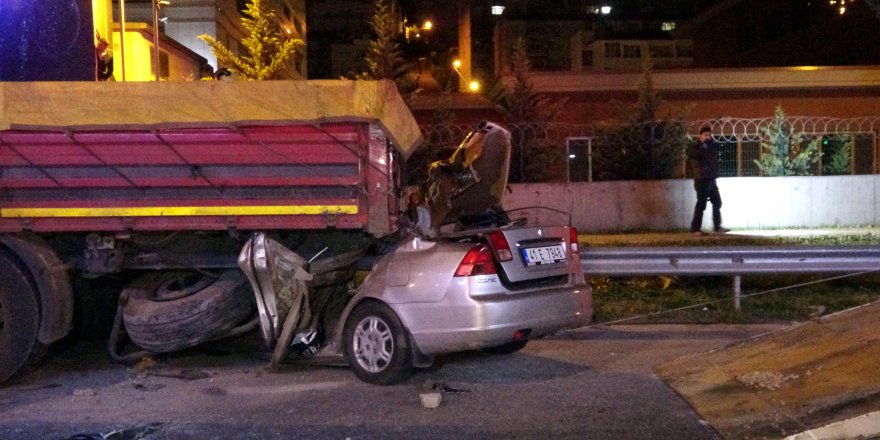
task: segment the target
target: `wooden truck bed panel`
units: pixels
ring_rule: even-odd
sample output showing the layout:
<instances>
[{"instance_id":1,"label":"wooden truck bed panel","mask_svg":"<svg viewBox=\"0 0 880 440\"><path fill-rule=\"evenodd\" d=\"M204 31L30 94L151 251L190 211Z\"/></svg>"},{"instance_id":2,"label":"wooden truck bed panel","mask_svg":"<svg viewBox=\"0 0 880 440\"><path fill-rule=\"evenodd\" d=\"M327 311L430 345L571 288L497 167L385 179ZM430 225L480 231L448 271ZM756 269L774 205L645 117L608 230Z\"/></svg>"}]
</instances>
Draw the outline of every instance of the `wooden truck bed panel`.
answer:
<instances>
[{"instance_id":1,"label":"wooden truck bed panel","mask_svg":"<svg viewBox=\"0 0 880 440\"><path fill-rule=\"evenodd\" d=\"M367 182L388 181L388 171L371 162L369 124L361 122L342 122L319 125L232 126L221 128L68 131L0 131L0 231L158 230L169 229L363 228L367 224L370 196L363 190Z\"/></svg>"},{"instance_id":2,"label":"wooden truck bed panel","mask_svg":"<svg viewBox=\"0 0 880 440\"><path fill-rule=\"evenodd\" d=\"M420 129L391 81L323 81L82 82L0 82L0 232L183 230L357 228L377 236L395 231L400 197L399 163L409 157L422 141Z\"/></svg>"},{"instance_id":3,"label":"wooden truck bed panel","mask_svg":"<svg viewBox=\"0 0 880 440\"><path fill-rule=\"evenodd\" d=\"M358 153L366 141L354 126L336 127L331 131L323 131L316 126L232 127L223 129L159 130L138 133L115 131L53 133L55 132L0 132L0 143L6 147L0 157L0 166L144 165L183 164L193 166L227 164L239 165L256 164L346 164L358 163Z\"/></svg>"}]
</instances>

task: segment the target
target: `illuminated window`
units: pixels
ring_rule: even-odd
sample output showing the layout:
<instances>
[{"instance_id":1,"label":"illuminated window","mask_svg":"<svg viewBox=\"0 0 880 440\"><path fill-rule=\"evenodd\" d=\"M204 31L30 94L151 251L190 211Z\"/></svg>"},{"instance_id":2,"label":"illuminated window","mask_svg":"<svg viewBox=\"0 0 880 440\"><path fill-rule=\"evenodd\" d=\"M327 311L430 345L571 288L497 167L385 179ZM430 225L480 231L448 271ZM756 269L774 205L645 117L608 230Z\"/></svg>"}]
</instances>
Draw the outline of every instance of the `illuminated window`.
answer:
<instances>
[{"instance_id":1,"label":"illuminated window","mask_svg":"<svg viewBox=\"0 0 880 440\"><path fill-rule=\"evenodd\" d=\"M674 30L676 26L676 22L663 22L661 25L661 31L665 31L669 32Z\"/></svg>"}]
</instances>

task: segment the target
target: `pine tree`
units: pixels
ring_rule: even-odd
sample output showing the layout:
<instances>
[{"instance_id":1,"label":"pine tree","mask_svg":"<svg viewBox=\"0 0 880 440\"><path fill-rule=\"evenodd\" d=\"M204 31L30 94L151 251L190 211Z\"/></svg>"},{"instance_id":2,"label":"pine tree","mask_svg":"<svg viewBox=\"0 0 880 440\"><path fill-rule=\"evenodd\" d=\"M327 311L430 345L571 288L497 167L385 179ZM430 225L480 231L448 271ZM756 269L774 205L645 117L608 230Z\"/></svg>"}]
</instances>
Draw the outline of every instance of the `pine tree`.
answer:
<instances>
[{"instance_id":1,"label":"pine tree","mask_svg":"<svg viewBox=\"0 0 880 440\"><path fill-rule=\"evenodd\" d=\"M508 122L514 124L512 135L512 167L509 180L515 182L530 181L548 181L564 174L564 158L560 146L547 145L545 138L546 126L554 121L567 99L554 100L536 91L531 79L531 61L528 55L526 41L520 36L514 40L511 56L510 66L514 79L512 87L506 88L499 80L487 87L487 96L496 106Z\"/></svg>"},{"instance_id":2,"label":"pine tree","mask_svg":"<svg viewBox=\"0 0 880 440\"><path fill-rule=\"evenodd\" d=\"M653 74L653 64L649 61L645 61L643 68L643 77L638 86L638 99L635 113L635 123L644 123L654 121L663 101L654 86L652 72Z\"/></svg>"},{"instance_id":3,"label":"pine tree","mask_svg":"<svg viewBox=\"0 0 880 440\"><path fill-rule=\"evenodd\" d=\"M410 65L403 57L403 52L399 40L402 30L401 20L393 8L393 0L376 0L374 4L374 11L371 21L371 26L375 39L370 42L369 48L365 56L366 68L365 72L350 74L349 76L355 79L375 80L386 79L393 80L404 99L408 99L416 90L416 81L408 75Z\"/></svg>"},{"instance_id":4,"label":"pine tree","mask_svg":"<svg viewBox=\"0 0 880 440\"><path fill-rule=\"evenodd\" d=\"M851 137L845 135L830 153L828 162L824 165L823 172L824 175L842 175L851 174L853 141Z\"/></svg>"},{"instance_id":5,"label":"pine tree","mask_svg":"<svg viewBox=\"0 0 880 440\"><path fill-rule=\"evenodd\" d=\"M513 123L541 123L551 121L555 119L565 100L554 101L547 97L536 92L531 80L532 72L531 60L528 55L526 41L521 35L514 40L511 56L511 68L514 78L514 83L511 90L506 90L494 99L506 117L507 121Z\"/></svg>"},{"instance_id":6,"label":"pine tree","mask_svg":"<svg viewBox=\"0 0 880 440\"><path fill-rule=\"evenodd\" d=\"M785 120L786 116L782 108L777 105L773 122L767 127L763 129L764 139L761 146L762 152L760 158L754 161L765 176L801 176L812 175L810 168L811 164L817 162L822 155L818 138L807 141L802 133L793 133L791 125Z\"/></svg>"},{"instance_id":7,"label":"pine tree","mask_svg":"<svg viewBox=\"0 0 880 440\"><path fill-rule=\"evenodd\" d=\"M658 118L658 113L663 101L653 84L651 62L646 62L643 68L643 77L638 86L638 100L634 107L628 108L618 104L619 118L624 122L621 126L604 128L599 133L597 146L594 150L594 169L599 178L605 180L632 180L663 179L673 177L681 163L684 152L689 142L687 135L685 124L690 108L679 109L674 117Z\"/></svg>"},{"instance_id":8,"label":"pine tree","mask_svg":"<svg viewBox=\"0 0 880 440\"><path fill-rule=\"evenodd\" d=\"M405 70L405 63L403 59L400 44L397 40L399 33L399 21L388 0L376 0L374 7L374 14L371 22L371 26L376 38L370 42L370 46L366 56L366 60L368 68L366 75L369 79L395 79L401 76Z\"/></svg>"},{"instance_id":9,"label":"pine tree","mask_svg":"<svg viewBox=\"0 0 880 440\"><path fill-rule=\"evenodd\" d=\"M878 18L880 18L880 0L866 0L866 2L871 9L875 12Z\"/></svg>"},{"instance_id":10,"label":"pine tree","mask_svg":"<svg viewBox=\"0 0 880 440\"><path fill-rule=\"evenodd\" d=\"M246 54L237 55L221 43L209 35L200 35L199 38L207 43L216 57L220 66L225 66L237 72L238 76L245 79L260 80L278 79L282 78L284 71L290 68L290 62L296 53L305 44L301 39L291 38L284 38L275 13L267 4L268 0L251 0L240 21L249 34L242 41Z\"/></svg>"}]
</instances>

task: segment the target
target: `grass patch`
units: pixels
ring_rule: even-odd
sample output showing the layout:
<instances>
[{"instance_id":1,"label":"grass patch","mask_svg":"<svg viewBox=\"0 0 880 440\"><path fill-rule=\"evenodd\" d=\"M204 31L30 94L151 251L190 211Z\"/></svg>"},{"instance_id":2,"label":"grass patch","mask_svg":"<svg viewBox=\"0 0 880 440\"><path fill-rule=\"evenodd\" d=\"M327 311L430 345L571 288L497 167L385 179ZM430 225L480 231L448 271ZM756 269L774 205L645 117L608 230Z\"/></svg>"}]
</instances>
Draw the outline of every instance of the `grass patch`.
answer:
<instances>
[{"instance_id":1,"label":"grass patch","mask_svg":"<svg viewBox=\"0 0 880 440\"><path fill-rule=\"evenodd\" d=\"M588 280L592 287L595 313L594 322L598 323L625 320L630 323L756 323L798 321L831 313L875 301L880 299L880 274L874 273L826 281L821 281L831 277L815 275L742 276L741 291L743 295L739 311L733 307L733 277L638 277L626 278L592 277Z\"/></svg>"},{"instance_id":2,"label":"grass patch","mask_svg":"<svg viewBox=\"0 0 880 440\"><path fill-rule=\"evenodd\" d=\"M596 323L625 320L632 323L757 323L804 320L868 303L880 299L880 272L822 282L817 281L838 277L827 275L755 275L742 277L741 291L743 296L740 309L735 309L733 301L733 278L729 276L659 277L589 277L588 282L592 285ZM812 235L806 229L803 234L760 236L731 233L720 235L696 236L680 233L635 233L623 235L580 235L579 241L584 251L592 247L659 246L668 247L685 246L718 247L745 246L778 246L809 245L814 246L879 245L880 233L873 230L857 233L843 231Z\"/></svg>"}]
</instances>

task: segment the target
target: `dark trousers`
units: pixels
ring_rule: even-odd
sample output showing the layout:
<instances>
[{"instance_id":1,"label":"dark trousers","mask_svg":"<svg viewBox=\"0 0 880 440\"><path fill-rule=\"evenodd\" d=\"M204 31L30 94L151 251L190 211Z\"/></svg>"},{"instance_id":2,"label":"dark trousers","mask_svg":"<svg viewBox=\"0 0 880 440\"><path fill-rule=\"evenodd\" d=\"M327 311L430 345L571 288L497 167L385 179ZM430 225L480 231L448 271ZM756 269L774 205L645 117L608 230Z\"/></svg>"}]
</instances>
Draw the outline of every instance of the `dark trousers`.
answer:
<instances>
[{"instance_id":1,"label":"dark trousers","mask_svg":"<svg viewBox=\"0 0 880 440\"><path fill-rule=\"evenodd\" d=\"M695 205L693 217L691 225L691 231L700 231L702 224L704 211L707 205L707 201L712 203L712 207L713 225L716 230L721 227L722 222L720 210L722 203L719 191L715 179L696 179L694 182L694 187L696 191L697 201Z\"/></svg>"}]
</instances>

